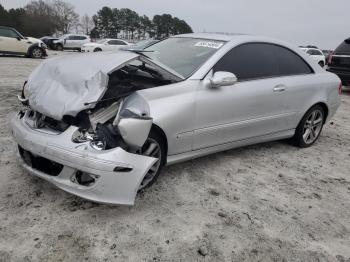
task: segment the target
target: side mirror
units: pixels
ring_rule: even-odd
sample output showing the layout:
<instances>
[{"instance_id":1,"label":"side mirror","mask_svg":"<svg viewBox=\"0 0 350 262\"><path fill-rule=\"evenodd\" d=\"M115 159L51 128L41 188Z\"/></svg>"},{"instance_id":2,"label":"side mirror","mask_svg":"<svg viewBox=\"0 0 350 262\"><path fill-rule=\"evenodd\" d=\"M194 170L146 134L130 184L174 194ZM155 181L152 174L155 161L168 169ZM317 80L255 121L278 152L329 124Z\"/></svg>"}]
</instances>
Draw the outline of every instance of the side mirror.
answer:
<instances>
[{"instance_id":1,"label":"side mirror","mask_svg":"<svg viewBox=\"0 0 350 262\"><path fill-rule=\"evenodd\" d=\"M19 41L21 40L21 37L20 38L19 36L15 38Z\"/></svg>"},{"instance_id":2,"label":"side mirror","mask_svg":"<svg viewBox=\"0 0 350 262\"><path fill-rule=\"evenodd\" d=\"M228 86L236 84L238 80L236 76L232 73L231 72L217 71L219 72L215 72L213 76L210 79L211 86L214 88L222 86Z\"/></svg>"}]
</instances>

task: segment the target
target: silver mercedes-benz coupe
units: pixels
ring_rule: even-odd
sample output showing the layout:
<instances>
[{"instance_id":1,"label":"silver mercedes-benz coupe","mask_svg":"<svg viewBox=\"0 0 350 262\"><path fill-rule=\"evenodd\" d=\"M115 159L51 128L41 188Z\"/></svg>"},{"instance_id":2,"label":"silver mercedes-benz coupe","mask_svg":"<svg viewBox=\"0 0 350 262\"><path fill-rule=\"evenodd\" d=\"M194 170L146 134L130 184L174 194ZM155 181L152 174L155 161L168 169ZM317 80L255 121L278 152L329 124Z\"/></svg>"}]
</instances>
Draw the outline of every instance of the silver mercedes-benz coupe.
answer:
<instances>
[{"instance_id":1,"label":"silver mercedes-benz coupe","mask_svg":"<svg viewBox=\"0 0 350 262\"><path fill-rule=\"evenodd\" d=\"M13 135L18 146L21 163L27 171L52 183L65 191L96 202L130 205L134 203L137 192L153 184L160 173L163 166L228 149L267 141L291 138L295 145L302 147L311 146L318 138L324 125L334 114L340 104L341 81L337 76L324 70L295 46L269 38L237 34L213 34L199 33L170 37L142 50L124 50L107 53L81 54L52 58L41 63L32 73L24 85L19 100L26 106L11 121Z\"/></svg>"}]
</instances>

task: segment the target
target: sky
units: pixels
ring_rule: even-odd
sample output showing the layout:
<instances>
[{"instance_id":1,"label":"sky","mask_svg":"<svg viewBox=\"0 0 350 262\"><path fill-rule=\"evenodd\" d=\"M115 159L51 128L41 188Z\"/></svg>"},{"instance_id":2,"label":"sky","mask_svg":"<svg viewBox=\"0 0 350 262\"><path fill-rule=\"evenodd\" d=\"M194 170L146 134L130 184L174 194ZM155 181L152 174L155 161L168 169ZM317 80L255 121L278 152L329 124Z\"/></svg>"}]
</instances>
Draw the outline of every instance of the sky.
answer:
<instances>
[{"instance_id":1,"label":"sky","mask_svg":"<svg viewBox=\"0 0 350 262\"><path fill-rule=\"evenodd\" d=\"M137 12L141 15L145 14L151 17L156 14L168 13L186 21L195 32L218 32L243 33L268 36L284 40L297 45L316 45L322 49L335 49L342 41L350 36L350 0L249 0L179 0L173 1L161 0L65 0L75 6L78 13L92 15L104 6L115 8L129 8ZM0 0L1 4L7 9L25 6L31 0Z\"/></svg>"}]
</instances>

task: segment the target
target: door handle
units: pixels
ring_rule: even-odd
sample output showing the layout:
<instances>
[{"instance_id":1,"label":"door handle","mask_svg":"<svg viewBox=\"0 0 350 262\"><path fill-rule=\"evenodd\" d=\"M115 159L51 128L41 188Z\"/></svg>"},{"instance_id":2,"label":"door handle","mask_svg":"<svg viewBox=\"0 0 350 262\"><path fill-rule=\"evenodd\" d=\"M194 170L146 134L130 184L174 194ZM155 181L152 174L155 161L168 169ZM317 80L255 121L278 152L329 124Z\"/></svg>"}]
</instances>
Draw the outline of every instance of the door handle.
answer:
<instances>
[{"instance_id":1,"label":"door handle","mask_svg":"<svg viewBox=\"0 0 350 262\"><path fill-rule=\"evenodd\" d=\"M285 86L283 85L278 85L273 88L273 92L280 92L285 91Z\"/></svg>"}]
</instances>

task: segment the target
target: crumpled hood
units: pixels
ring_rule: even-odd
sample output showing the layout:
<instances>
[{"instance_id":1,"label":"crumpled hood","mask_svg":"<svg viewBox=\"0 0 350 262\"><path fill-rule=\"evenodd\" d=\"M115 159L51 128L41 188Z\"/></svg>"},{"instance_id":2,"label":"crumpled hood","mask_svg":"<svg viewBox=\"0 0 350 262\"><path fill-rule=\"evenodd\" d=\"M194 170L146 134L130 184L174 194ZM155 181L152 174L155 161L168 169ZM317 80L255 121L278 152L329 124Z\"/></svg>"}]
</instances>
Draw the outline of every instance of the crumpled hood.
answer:
<instances>
[{"instance_id":1,"label":"crumpled hood","mask_svg":"<svg viewBox=\"0 0 350 262\"><path fill-rule=\"evenodd\" d=\"M31 74L25 87L31 108L45 115L60 121L64 115L76 116L82 110L94 107L94 104L88 105L84 105L84 103L96 101L102 97L108 85L108 74L118 69L128 62L138 57L140 55L130 52L103 52L105 53L71 55L49 59L41 63Z\"/></svg>"}]
</instances>

